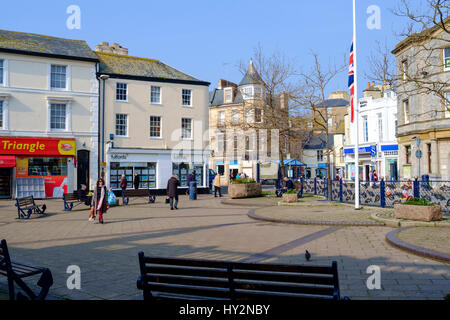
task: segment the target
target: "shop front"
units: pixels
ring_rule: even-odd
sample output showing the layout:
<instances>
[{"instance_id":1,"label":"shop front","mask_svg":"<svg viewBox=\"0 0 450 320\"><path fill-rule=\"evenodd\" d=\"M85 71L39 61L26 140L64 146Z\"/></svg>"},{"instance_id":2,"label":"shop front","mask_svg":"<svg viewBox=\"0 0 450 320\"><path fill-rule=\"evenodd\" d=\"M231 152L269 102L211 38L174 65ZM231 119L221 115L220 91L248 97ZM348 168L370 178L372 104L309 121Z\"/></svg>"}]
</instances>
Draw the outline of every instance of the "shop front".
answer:
<instances>
[{"instance_id":1,"label":"shop front","mask_svg":"<svg viewBox=\"0 0 450 320\"><path fill-rule=\"evenodd\" d=\"M206 172L207 168L206 162L201 161L197 162L186 161L173 159L170 150L156 150L116 149L111 148L108 152L108 158L106 180L106 184L116 190L120 190L120 180L124 174L127 180L127 189L134 188L134 180L137 173L140 181L139 189L165 190L167 186L167 182L172 175L177 175L180 181L181 187L187 187L188 175L195 171L198 188L207 186Z\"/></svg>"},{"instance_id":2,"label":"shop front","mask_svg":"<svg viewBox=\"0 0 450 320\"><path fill-rule=\"evenodd\" d=\"M3 198L23 197L32 195L36 198L62 198L64 193L68 192L68 186L72 186L73 178L73 170L75 163L75 139L37 138L9 137L0 137L0 197Z\"/></svg>"}]
</instances>

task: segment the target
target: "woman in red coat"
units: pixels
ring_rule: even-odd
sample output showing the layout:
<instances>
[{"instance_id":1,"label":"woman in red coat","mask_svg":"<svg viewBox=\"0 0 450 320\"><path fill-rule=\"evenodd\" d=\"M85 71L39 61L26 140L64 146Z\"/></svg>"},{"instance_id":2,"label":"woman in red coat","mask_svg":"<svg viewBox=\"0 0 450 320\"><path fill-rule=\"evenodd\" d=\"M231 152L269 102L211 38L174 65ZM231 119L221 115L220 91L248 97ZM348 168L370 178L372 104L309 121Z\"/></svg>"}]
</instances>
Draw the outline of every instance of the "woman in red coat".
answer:
<instances>
[{"instance_id":1,"label":"woman in red coat","mask_svg":"<svg viewBox=\"0 0 450 320\"><path fill-rule=\"evenodd\" d=\"M102 178L99 178L96 185L92 199L91 203L91 207L94 208L94 215L95 217L98 213L99 218L99 222L102 224L104 223L103 218L103 214L106 213L107 209L107 195L108 193L106 187Z\"/></svg>"}]
</instances>

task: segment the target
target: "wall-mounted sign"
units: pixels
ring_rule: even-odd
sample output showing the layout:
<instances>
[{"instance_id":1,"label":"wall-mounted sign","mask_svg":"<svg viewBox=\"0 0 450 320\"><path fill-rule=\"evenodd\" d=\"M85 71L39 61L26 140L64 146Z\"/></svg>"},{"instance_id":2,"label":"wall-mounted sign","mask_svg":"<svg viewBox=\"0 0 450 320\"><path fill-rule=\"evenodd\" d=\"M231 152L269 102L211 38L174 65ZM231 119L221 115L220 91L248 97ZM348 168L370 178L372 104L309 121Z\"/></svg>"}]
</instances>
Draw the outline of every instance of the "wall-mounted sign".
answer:
<instances>
[{"instance_id":1,"label":"wall-mounted sign","mask_svg":"<svg viewBox=\"0 0 450 320\"><path fill-rule=\"evenodd\" d=\"M111 156L111 160L127 160L128 158L128 154L112 154Z\"/></svg>"},{"instance_id":2,"label":"wall-mounted sign","mask_svg":"<svg viewBox=\"0 0 450 320\"><path fill-rule=\"evenodd\" d=\"M75 139L64 139L42 138L33 138L11 137L0 137L0 154L19 155L34 155L69 156L75 156Z\"/></svg>"}]
</instances>

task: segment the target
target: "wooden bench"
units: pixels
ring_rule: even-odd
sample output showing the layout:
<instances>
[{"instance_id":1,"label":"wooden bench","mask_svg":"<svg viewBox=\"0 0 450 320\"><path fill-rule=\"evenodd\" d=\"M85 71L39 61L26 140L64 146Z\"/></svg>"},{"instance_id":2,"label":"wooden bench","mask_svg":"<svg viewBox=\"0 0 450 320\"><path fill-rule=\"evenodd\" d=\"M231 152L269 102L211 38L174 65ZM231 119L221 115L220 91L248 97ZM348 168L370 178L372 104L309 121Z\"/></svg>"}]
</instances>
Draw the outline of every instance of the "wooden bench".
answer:
<instances>
[{"instance_id":1,"label":"wooden bench","mask_svg":"<svg viewBox=\"0 0 450 320\"><path fill-rule=\"evenodd\" d=\"M312 266L248 263L183 259L148 257L141 251L139 255L140 275L137 281L137 288L143 290L144 300L163 300L167 299L186 300L216 300L239 301L266 300L270 301L279 300L317 299L332 300L340 300L340 295L337 266L337 262L332 262L331 266Z\"/></svg>"},{"instance_id":2,"label":"wooden bench","mask_svg":"<svg viewBox=\"0 0 450 320\"><path fill-rule=\"evenodd\" d=\"M15 206L16 205L18 209L18 219L29 219L32 213L33 214L44 214L47 207L44 203L41 207L36 204L35 203L33 196L29 196L27 197L22 198L18 198L17 197Z\"/></svg>"},{"instance_id":3,"label":"wooden bench","mask_svg":"<svg viewBox=\"0 0 450 320\"><path fill-rule=\"evenodd\" d=\"M64 211L72 211L73 208L77 206L82 204L89 205L85 203L88 201L90 207L90 201L91 197L88 196L88 198L84 200L81 200L76 193L72 193L70 194L65 194L63 195L64 205Z\"/></svg>"},{"instance_id":4,"label":"wooden bench","mask_svg":"<svg viewBox=\"0 0 450 320\"><path fill-rule=\"evenodd\" d=\"M53 284L53 278L50 270L46 268L33 266L33 265L21 263L16 261L11 261L7 245L6 240L2 240L0 244L0 275L6 276L8 279L8 288L10 300L29 300L27 299L36 300L45 300L50 288ZM41 288L39 294L35 294L22 279L28 277L40 274L42 275L36 284ZM17 284L25 293L28 297L19 292L16 298L14 284Z\"/></svg>"},{"instance_id":5,"label":"wooden bench","mask_svg":"<svg viewBox=\"0 0 450 320\"><path fill-rule=\"evenodd\" d=\"M132 189L128 189L123 192L122 197L122 201L123 205L128 205L131 197L132 198L148 197L148 203L155 203L156 199L156 195L149 189L137 189L139 190Z\"/></svg>"}]
</instances>

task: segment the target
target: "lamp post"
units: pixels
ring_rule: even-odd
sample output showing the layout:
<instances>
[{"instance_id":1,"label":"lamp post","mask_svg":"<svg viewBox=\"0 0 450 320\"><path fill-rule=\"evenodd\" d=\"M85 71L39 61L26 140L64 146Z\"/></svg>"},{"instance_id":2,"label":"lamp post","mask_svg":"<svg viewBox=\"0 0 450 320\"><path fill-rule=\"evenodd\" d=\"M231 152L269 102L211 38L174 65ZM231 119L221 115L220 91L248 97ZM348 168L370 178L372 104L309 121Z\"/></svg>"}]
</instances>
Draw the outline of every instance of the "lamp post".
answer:
<instances>
[{"instance_id":1,"label":"lamp post","mask_svg":"<svg viewBox=\"0 0 450 320\"><path fill-rule=\"evenodd\" d=\"M420 174L421 170L420 169L420 165L421 159L423 155L422 151L420 149L421 141L422 141L420 137L413 137L414 141L415 140L417 148L416 154L415 154L418 161L418 176L420 179Z\"/></svg>"}]
</instances>

